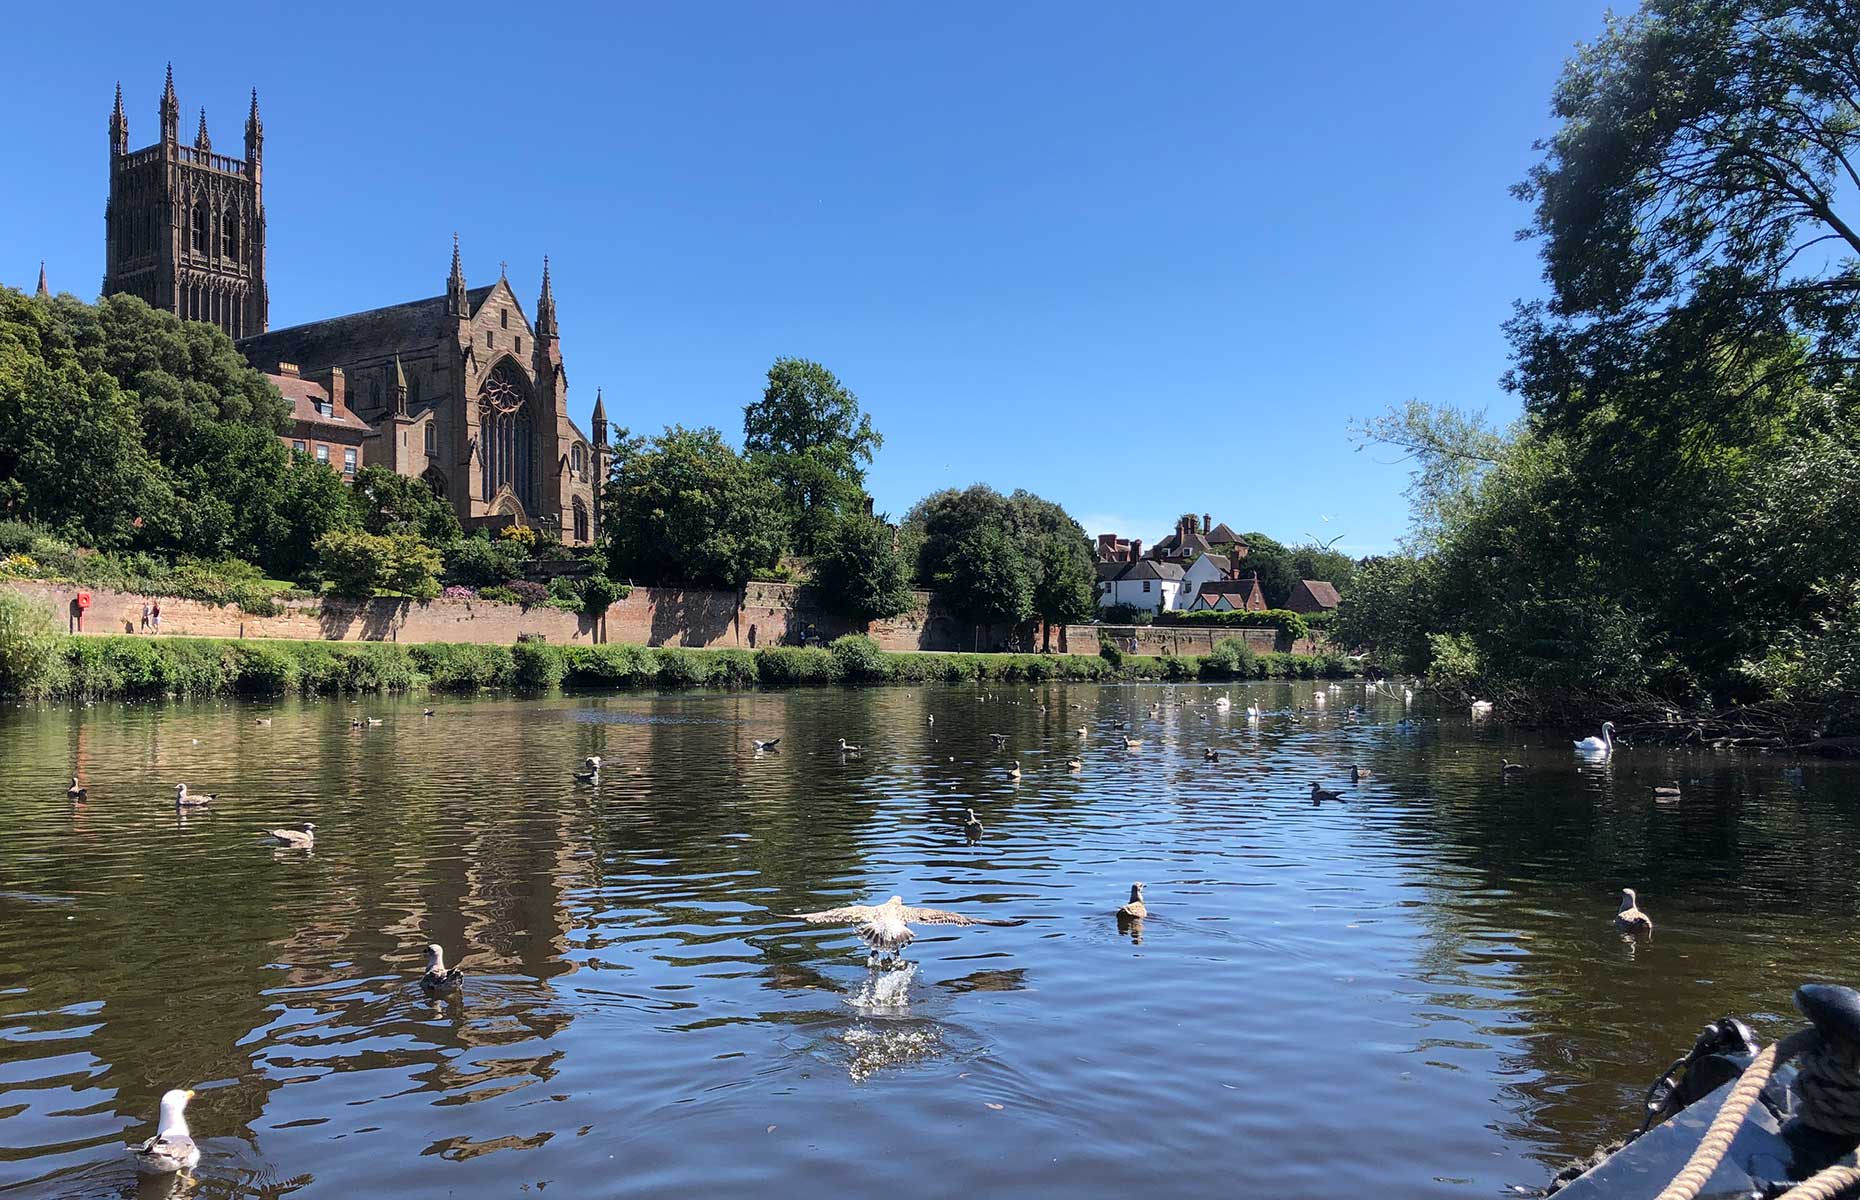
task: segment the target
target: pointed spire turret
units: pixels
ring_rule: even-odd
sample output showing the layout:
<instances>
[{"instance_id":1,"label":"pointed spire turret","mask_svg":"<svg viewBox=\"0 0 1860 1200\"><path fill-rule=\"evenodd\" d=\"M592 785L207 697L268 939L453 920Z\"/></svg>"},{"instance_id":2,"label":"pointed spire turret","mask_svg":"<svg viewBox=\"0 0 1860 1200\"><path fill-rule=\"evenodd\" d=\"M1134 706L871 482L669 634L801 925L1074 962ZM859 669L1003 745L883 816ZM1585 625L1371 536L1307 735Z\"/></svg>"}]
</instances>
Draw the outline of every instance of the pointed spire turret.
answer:
<instances>
[{"instance_id":1,"label":"pointed spire turret","mask_svg":"<svg viewBox=\"0 0 1860 1200\"><path fill-rule=\"evenodd\" d=\"M40 261L37 286L35 294L40 297L46 297L50 295L48 287L44 260Z\"/></svg>"},{"instance_id":2,"label":"pointed spire turret","mask_svg":"<svg viewBox=\"0 0 1860 1200\"><path fill-rule=\"evenodd\" d=\"M406 416L408 409L408 385L399 355L396 354L393 361L393 372L390 384L395 415Z\"/></svg>"},{"instance_id":3,"label":"pointed spire turret","mask_svg":"<svg viewBox=\"0 0 1860 1200\"><path fill-rule=\"evenodd\" d=\"M204 107L199 110L199 123L194 148L203 153L211 153L212 146L207 124Z\"/></svg>"},{"instance_id":4,"label":"pointed spire turret","mask_svg":"<svg viewBox=\"0 0 1860 1200\"><path fill-rule=\"evenodd\" d=\"M114 107L110 122L110 142L113 154L118 155L126 154L128 150L128 132L126 115L123 102L120 80L116 85Z\"/></svg>"},{"instance_id":5,"label":"pointed spire turret","mask_svg":"<svg viewBox=\"0 0 1860 1200\"><path fill-rule=\"evenodd\" d=\"M455 232L450 274L448 282L448 296L447 314L460 317L468 316L468 301L462 268L458 234Z\"/></svg>"},{"instance_id":6,"label":"pointed spire turret","mask_svg":"<svg viewBox=\"0 0 1860 1200\"><path fill-rule=\"evenodd\" d=\"M249 165L255 166L262 158L263 126L260 116L256 88L252 88L251 103L245 129L245 139L246 159Z\"/></svg>"},{"instance_id":7,"label":"pointed spire turret","mask_svg":"<svg viewBox=\"0 0 1860 1200\"><path fill-rule=\"evenodd\" d=\"M169 144L178 143L179 106L173 83L171 62L169 62L164 91L160 105L160 114L163 142Z\"/></svg>"},{"instance_id":8,"label":"pointed spire turret","mask_svg":"<svg viewBox=\"0 0 1860 1200\"><path fill-rule=\"evenodd\" d=\"M552 290L548 257L544 255L541 291L537 308L536 333L539 341L555 340L558 336L555 305Z\"/></svg>"},{"instance_id":9,"label":"pointed spire turret","mask_svg":"<svg viewBox=\"0 0 1860 1200\"><path fill-rule=\"evenodd\" d=\"M593 440L596 446L606 447L608 439L608 425L601 391L597 386L597 397L593 408L591 421L593 433Z\"/></svg>"}]
</instances>

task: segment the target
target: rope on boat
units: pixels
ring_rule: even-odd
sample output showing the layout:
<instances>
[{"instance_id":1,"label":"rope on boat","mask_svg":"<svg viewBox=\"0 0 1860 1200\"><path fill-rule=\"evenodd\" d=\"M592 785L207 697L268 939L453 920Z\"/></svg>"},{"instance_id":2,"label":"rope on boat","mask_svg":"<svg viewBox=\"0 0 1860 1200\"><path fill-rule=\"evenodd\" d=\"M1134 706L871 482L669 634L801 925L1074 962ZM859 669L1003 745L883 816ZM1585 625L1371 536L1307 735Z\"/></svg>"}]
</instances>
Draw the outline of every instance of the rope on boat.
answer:
<instances>
[{"instance_id":1,"label":"rope on boat","mask_svg":"<svg viewBox=\"0 0 1860 1200\"><path fill-rule=\"evenodd\" d=\"M1819 1039L1819 1034L1813 1028L1800 1031L1765 1048L1743 1072L1686 1164L1655 1200L1694 1200L1724 1157L1738 1129L1779 1065Z\"/></svg>"},{"instance_id":2,"label":"rope on boat","mask_svg":"<svg viewBox=\"0 0 1860 1200\"><path fill-rule=\"evenodd\" d=\"M1860 1181L1860 1168L1841 1166L1832 1166L1822 1170L1808 1180L1783 1193L1777 1200L1833 1200L1847 1189Z\"/></svg>"}]
</instances>

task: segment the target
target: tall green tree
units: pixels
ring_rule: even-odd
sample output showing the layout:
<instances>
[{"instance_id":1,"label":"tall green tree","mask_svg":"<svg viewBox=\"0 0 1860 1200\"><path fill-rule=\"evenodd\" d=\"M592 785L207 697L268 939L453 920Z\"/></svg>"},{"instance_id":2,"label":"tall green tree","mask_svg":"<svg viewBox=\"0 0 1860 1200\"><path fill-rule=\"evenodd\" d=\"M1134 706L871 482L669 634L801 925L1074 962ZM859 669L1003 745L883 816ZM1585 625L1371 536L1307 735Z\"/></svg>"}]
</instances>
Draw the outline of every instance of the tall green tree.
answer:
<instances>
[{"instance_id":1,"label":"tall green tree","mask_svg":"<svg viewBox=\"0 0 1860 1200\"><path fill-rule=\"evenodd\" d=\"M857 512L840 516L826 531L812 561L813 580L823 606L832 612L863 622L888 618L909 611L915 599L910 586L910 569L897 548L895 533L885 521Z\"/></svg>"},{"instance_id":2,"label":"tall green tree","mask_svg":"<svg viewBox=\"0 0 1860 1200\"><path fill-rule=\"evenodd\" d=\"M674 424L652 440L622 434L617 438L603 500L611 575L644 583L740 588L759 571L773 570L786 546L786 531L779 489L757 466L735 452L714 428L688 429Z\"/></svg>"},{"instance_id":3,"label":"tall green tree","mask_svg":"<svg viewBox=\"0 0 1860 1200\"><path fill-rule=\"evenodd\" d=\"M835 519L863 504L865 470L883 441L855 396L822 364L798 358L780 358L770 367L763 397L744 409L745 452L778 487L795 549L804 554L813 554Z\"/></svg>"},{"instance_id":4,"label":"tall green tree","mask_svg":"<svg viewBox=\"0 0 1860 1200\"><path fill-rule=\"evenodd\" d=\"M938 592L945 607L973 622L1022 622L1037 616L1050 624L1088 619L1096 613L1095 573L1084 529L1058 505L1024 490L1007 497L980 483L963 490L949 489L930 494L911 508L900 531L900 543L915 548L917 584Z\"/></svg>"},{"instance_id":5,"label":"tall green tree","mask_svg":"<svg viewBox=\"0 0 1860 1200\"><path fill-rule=\"evenodd\" d=\"M412 534L431 546L444 550L463 534L451 502L438 495L425 480L403 475L378 465L369 465L357 472L352 485L364 527L373 534Z\"/></svg>"}]
</instances>

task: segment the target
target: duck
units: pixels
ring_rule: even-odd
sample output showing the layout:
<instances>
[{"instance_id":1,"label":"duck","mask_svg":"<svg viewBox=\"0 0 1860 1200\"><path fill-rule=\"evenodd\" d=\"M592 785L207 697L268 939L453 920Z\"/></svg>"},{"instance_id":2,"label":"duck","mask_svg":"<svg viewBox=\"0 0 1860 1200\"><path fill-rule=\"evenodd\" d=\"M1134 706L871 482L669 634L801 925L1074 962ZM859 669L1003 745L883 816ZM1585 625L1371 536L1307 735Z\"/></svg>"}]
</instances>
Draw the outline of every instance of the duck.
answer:
<instances>
[{"instance_id":1,"label":"duck","mask_svg":"<svg viewBox=\"0 0 1860 1200\"><path fill-rule=\"evenodd\" d=\"M858 937L882 960L887 955L896 961L915 936L909 925L922 924L1009 926L1021 924L1018 920L974 917L948 910L904 905L901 896L895 895L878 905L855 905L793 915L789 918L812 924L853 924Z\"/></svg>"},{"instance_id":2,"label":"duck","mask_svg":"<svg viewBox=\"0 0 1860 1200\"><path fill-rule=\"evenodd\" d=\"M1010 767L1008 774L1009 778L1018 782L1023 776L1022 768L1019 763L1015 762Z\"/></svg>"},{"instance_id":3,"label":"duck","mask_svg":"<svg viewBox=\"0 0 1860 1200\"><path fill-rule=\"evenodd\" d=\"M852 754L859 754L863 753L863 748L849 743L842 737L837 740L837 748L839 753L843 755Z\"/></svg>"},{"instance_id":4,"label":"duck","mask_svg":"<svg viewBox=\"0 0 1860 1200\"><path fill-rule=\"evenodd\" d=\"M1008 739L1006 734L998 733L990 733L989 736L993 746L997 750L1005 748Z\"/></svg>"},{"instance_id":5,"label":"duck","mask_svg":"<svg viewBox=\"0 0 1860 1200\"><path fill-rule=\"evenodd\" d=\"M1574 742L1575 748L1580 754L1611 755L1614 748L1613 733L1615 727L1611 721L1603 721L1600 736L1593 736Z\"/></svg>"},{"instance_id":6,"label":"duck","mask_svg":"<svg viewBox=\"0 0 1860 1200\"><path fill-rule=\"evenodd\" d=\"M972 843L977 842L981 839L983 832L983 825L976 816L972 808L966 810L966 818L963 824L964 833L967 840Z\"/></svg>"},{"instance_id":7,"label":"duck","mask_svg":"<svg viewBox=\"0 0 1860 1200\"><path fill-rule=\"evenodd\" d=\"M1310 784L1311 791L1310 795L1314 806L1326 801L1342 802L1344 798L1337 792L1324 789L1315 781Z\"/></svg>"},{"instance_id":8,"label":"duck","mask_svg":"<svg viewBox=\"0 0 1860 1200\"><path fill-rule=\"evenodd\" d=\"M1134 751L1140 749L1143 744L1143 739L1124 738L1125 748L1130 751Z\"/></svg>"},{"instance_id":9,"label":"duck","mask_svg":"<svg viewBox=\"0 0 1860 1200\"><path fill-rule=\"evenodd\" d=\"M68 798L74 800L87 800L88 792L87 787L80 785L79 776L73 775L67 793Z\"/></svg>"},{"instance_id":10,"label":"duck","mask_svg":"<svg viewBox=\"0 0 1860 1200\"><path fill-rule=\"evenodd\" d=\"M1144 899L1144 883L1135 882L1131 884L1128 902L1115 911L1120 922L1140 920L1147 916L1147 909Z\"/></svg>"},{"instance_id":11,"label":"duck","mask_svg":"<svg viewBox=\"0 0 1860 1200\"><path fill-rule=\"evenodd\" d=\"M1212 747L1205 747L1203 753L1203 761L1208 762L1220 762L1220 755L1218 751Z\"/></svg>"},{"instance_id":12,"label":"duck","mask_svg":"<svg viewBox=\"0 0 1860 1200\"><path fill-rule=\"evenodd\" d=\"M367 727L378 727L384 724L383 719L370 717L365 722Z\"/></svg>"},{"instance_id":13,"label":"duck","mask_svg":"<svg viewBox=\"0 0 1860 1200\"><path fill-rule=\"evenodd\" d=\"M460 987L463 977L461 969L455 966L449 969L445 966L442 948L437 944L428 944L424 950L426 969L420 980L420 987L429 995L441 995L455 991Z\"/></svg>"},{"instance_id":14,"label":"duck","mask_svg":"<svg viewBox=\"0 0 1860 1200\"><path fill-rule=\"evenodd\" d=\"M175 795L174 804L177 809L198 808L208 807L213 800L217 799L216 795L196 796L189 795L186 783L178 783L175 787Z\"/></svg>"},{"instance_id":15,"label":"duck","mask_svg":"<svg viewBox=\"0 0 1860 1200\"><path fill-rule=\"evenodd\" d=\"M1615 917L1616 926L1626 932L1637 934L1651 934L1653 926L1650 918L1637 907L1637 898L1635 890L1631 888L1623 888L1621 894L1620 907Z\"/></svg>"},{"instance_id":16,"label":"duck","mask_svg":"<svg viewBox=\"0 0 1860 1200\"><path fill-rule=\"evenodd\" d=\"M273 844L295 849L311 849L314 845L315 837L314 833L315 825L311 822L303 822L296 829L282 828L266 831L265 838Z\"/></svg>"},{"instance_id":17,"label":"duck","mask_svg":"<svg viewBox=\"0 0 1860 1200\"><path fill-rule=\"evenodd\" d=\"M782 738L777 737L772 739L751 739L754 751L760 753L775 751Z\"/></svg>"},{"instance_id":18,"label":"duck","mask_svg":"<svg viewBox=\"0 0 1860 1200\"><path fill-rule=\"evenodd\" d=\"M1357 765L1352 765L1350 772L1351 784L1359 784L1363 779L1373 777L1373 772L1363 770Z\"/></svg>"},{"instance_id":19,"label":"duck","mask_svg":"<svg viewBox=\"0 0 1860 1200\"><path fill-rule=\"evenodd\" d=\"M154 1136L139 1145L129 1147L138 1175L168 1175L191 1169L199 1163L201 1153L192 1136L183 1110L195 1094L192 1089L171 1089L160 1099L157 1132Z\"/></svg>"},{"instance_id":20,"label":"duck","mask_svg":"<svg viewBox=\"0 0 1860 1200\"><path fill-rule=\"evenodd\" d=\"M1501 759L1501 775L1508 776L1523 773L1526 769L1525 764L1511 762L1509 759Z\"/></svg>"},{"instance_id":21,"label":"duck","mask_svg":"<svg viewBox=\"0 0 1860 1200\"><path fill-rule=\"evenodd\" d=\"M599 755L585 757L583 769L575 771L575 779L580 782L595 782L598 778L603 762Z\"/></svg>"},{"instance_id":22,"label":"duck","mask_svg":"<svg viewBox=\"0 0 1860 1200\"><path fill-rule=\"evenodd\" d=\"M1074 757L1067 760L1067 766L1068 770L1074 773L1082 771L1082 759Z\"/></svg>"}]
</instances>

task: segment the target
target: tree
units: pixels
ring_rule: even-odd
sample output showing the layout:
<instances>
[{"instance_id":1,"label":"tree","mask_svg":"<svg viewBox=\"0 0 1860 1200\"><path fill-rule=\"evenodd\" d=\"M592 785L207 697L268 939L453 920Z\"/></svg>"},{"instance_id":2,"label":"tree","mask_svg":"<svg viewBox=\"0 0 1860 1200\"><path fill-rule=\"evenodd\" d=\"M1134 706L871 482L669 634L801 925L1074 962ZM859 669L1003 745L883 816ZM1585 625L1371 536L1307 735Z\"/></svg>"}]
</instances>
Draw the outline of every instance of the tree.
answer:
<instances>
[{"instance_id":1,"label":"tree","mask_svg":"<svg viewBox=\"0 0 1860 1200\"><path fill-rule=\"evenodd\" d=\"M411 534L376 535L354 528L333 530L323 535L316 544L320 567L334 595L364 599L380 591L398 592L416 600L429 600L438 594L439 552Z\"/></svg>"},{"instance_id":2,"label":"tree","mask_svg":"<svg viewBox=\"0 0 1860 1200\"><path fill-rule=\"evenodd\" d=\"M468 537L462 537L453 542L446 552L446 575L450 582L471 587L498 585L523 576L528 552L519 542L503 538L493 539L481 528Z\"/></svg>"},{"instance_id":3,"label":"tree","mask_svg":"<svg viewBox=\"0 0 1860 1200\"><path fill-rule=\"evenodd\" d=\"M411 533L435 548L445 549L463 534L453 507L424 480L403 475L377 465L369 465L357 472L352 485L360 510L363 527L374 534Z\"/></svg>"},{"instance_id":4,"label":"tree","mask_svg":"<svg viewBox=\"0 0 1860 1200\"><path fill-rule=\"evenodd\" d=\"M261 540L258 561L277 574L293 575L318 562L318 540L331 531L357 528L360 522L353 494L336 471L304 454L296 454L278 481L268 510L269 530Z\"/></svg>"},{"instance_id":5,"label":"tree","mask_svg":"<svg viewBox=\"0 0 1860 1200\"><path fill-rule=\"evenodd\" d=\"M781 493L765 474L729 447L715 428L691 430L675 425L651 440L624 435L617 440L605 490L603 522L609 533L610 574L645 582L740 588L757 572L774 569L786 545Z\"/></svg>"},{"instance_id":6,"label":"tree","mask_svg":"<svg viewBox=\"0 0 1860 1200\"><path fill-rule=\"evenodd\" d=\"M1053 625L1090 620L1097 612L1097 582L1091 545L1081 525L1057 504L1023 490L1016 490L1007 501L1009 528L1029 568L1032 612L1049 627Z\"/></svg>"},{"instance_id":7,"label":"tree","mask_svg":"<svg viewBox=\"0 0 1860 1200\"><path fill-rule=\"evenodd\" d=\"M1248 554L1245 560L1245 567L1257 574L1264 599L1269 608L1283 608L1301 577L1290 550L1282 543L1262 533L1256 531L1242 534L1248 545Z\"/></svg>"},{"instance_id":8,"label":"tree","mask_svg":"<svg viewBox=\"0 0 1860 1200\"><path fill-rule=\"evenodd\" d=\"M1005 530L996 526L983 526L966 533L957 544L948 568L947 583L942 593L944 604L956 615L975 624L1021 624L1033 616L1033 591L1028 564Z\"/></svg>"},{"instance_id":9,"label":"tree","mask_svg":"<svg viewBox=\"0 0 1860 1200\"><path fill-rule=\"evenodd\" d=\"M779 358L769 370L763 399L744 408L745 453L778 487L795 548L802 554L814 554L834 519L863 503L864 469L883 442L853 394L823 365L798 358Z\"/></svg>"},{"instance_id":10,"label":"tree","mask_svg":"<svg viewBox=\"0 0 1860 1200\"><path fill-rule=\"evenodd\" d=\"M896 548L894 531L884 522L857 512L842 515L827 528L812 562L812 574L823 608L858 622L865 622L892 617L910 610L916 600L910 587L909 568Z\"/></svg>"}]
</instances>

